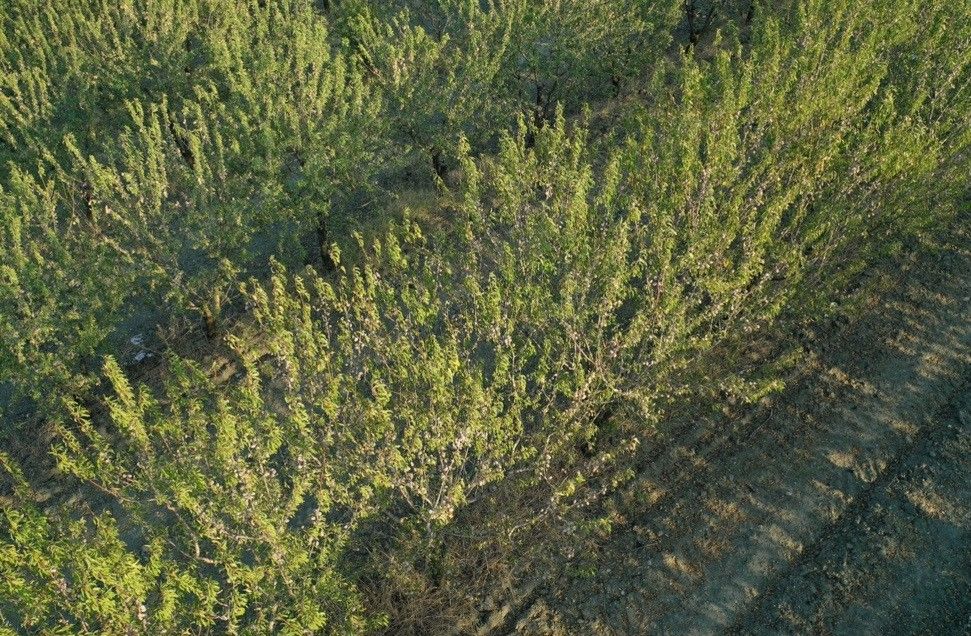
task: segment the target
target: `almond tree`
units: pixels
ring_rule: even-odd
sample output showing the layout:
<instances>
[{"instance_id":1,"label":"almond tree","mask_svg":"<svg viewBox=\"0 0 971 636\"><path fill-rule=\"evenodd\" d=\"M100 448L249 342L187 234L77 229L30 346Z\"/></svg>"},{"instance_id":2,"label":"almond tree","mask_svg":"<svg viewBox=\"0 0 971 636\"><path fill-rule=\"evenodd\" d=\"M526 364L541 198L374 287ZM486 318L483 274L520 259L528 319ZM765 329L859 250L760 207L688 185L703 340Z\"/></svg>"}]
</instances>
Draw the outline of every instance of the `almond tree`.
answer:
<instances>
[{"instance_id":1,"label":"almond tree","mask_svg":"<svg viewBox=\"0 0 971 636\"><path fill-rule=\"evenodd\" d=\"M0 532L1 613L11 629L54 628L95 631L359 632L380 627L387 619L368 593L393 561L405 560L440 588L467 563L458 552L470 545L515 544L529 527L566 532L574 545L591 523L581 512L632 471L630 458L648 430L689 397L718 408L727 397L751 402L780 386L775 364L749 369L750 343L817 318L861 270L926 228L945 228L967 190L969 81L967 3L810 0L759 7L744 41L728 33L704 55L682 55L659 64L641 102L625 108L622 134L594 140L583 118L568 124L564 107L497 132L494 153L463 137L465 114L425 138L457 141L447 150L460 167L455 186L440 193L451 222L433 238L407 217L379 237L359 238L360 259L350 263L329 243L330 273L273 261L267 276L249 276L235 289L250 312L226 336L239 372L221 382L200 362L170 355L160 386L134 384L111 356L102 366L106 395L53 401L57 436L53 454L62 473L102 493L74 518L68 505L31 506L29 489L10 460ZM292 83L273 88L276 48L260 49L259 30L306 23L255 19L256 33L229 44L218 68L238 73L239 93L200 90L173 119L170 102L130 100L116 143L94 157L68 136L65 153L88 186L72 199L62 194L73 174L57 157L44 159L51 168L15 166L4 184L1 320L6 368L39 396L47 378L69 387L118 313L119 262L142 262L132 276L176 272L179 254L169 242L225 258L224 287L251 261L235 253L259 218L303 223L300 213L329 192L322 176L294 189L271 179L295 139L309 153L297 173L336 177L354 167L327 154L328 145L353 136L324 105L305 121ZM451 40L402 20L361 22L355 62L345 62L340 103L360 104L379 83L390 103L430 105L426 94L479 76L443 59ZM166 289L187 306L218 285L204 276ZM110 293L93 301L94 283L65 273L59 262L108 279ZM474 113L483 98L446 95L457 113ZM180 244L173 210L185 210L193 241ZM497 17L470 2L469 25ZM234 229L217 237L205 214ZM232 113L258 113L235 122Z\"/></svg>"},{"instance_id":2,"label":"almond tree","mask_svg":"<svg viewBox=\"0 0 971 636\"><path fill-rule=\"evenodd\" d=\"M262 267L271 254L293 265L304 260L303 237L314 234L327 251L327 218L337 196L368 185L385 150L380 98L367 85L355 64L331 46L327 24L309 0L268 4L208 1L181 3L138 2L126 7L97 0L70 0L60 7L31 11L32 2L17 2L2 18L4 40L0 40L0 136L6 165L0 178L5 224L0 260L4 273L1 303L8 308L0 338L0 366L18 394L32 399L69 394L88 384L91 355L124 338L113 331L123 318L141 312L160 324L177 316L202 317L213 330L236 272Z\"/></svg>"}]
</instances>

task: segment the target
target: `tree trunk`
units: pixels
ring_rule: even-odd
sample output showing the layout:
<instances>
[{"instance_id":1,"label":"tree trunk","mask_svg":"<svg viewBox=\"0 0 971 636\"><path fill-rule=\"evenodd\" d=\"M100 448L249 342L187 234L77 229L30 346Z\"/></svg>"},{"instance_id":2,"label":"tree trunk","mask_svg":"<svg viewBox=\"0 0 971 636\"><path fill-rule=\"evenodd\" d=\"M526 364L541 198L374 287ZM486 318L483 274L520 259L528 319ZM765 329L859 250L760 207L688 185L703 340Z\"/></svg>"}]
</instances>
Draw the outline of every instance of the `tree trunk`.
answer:
<instances>
[{"instance_id":1,"label":"tree trunk","mask_svg":"<svg viewBox=\"0 0 971 636\"><path fill-rule=\"evenodd\" d=\"M712 2L703 21L700 20L700 14L695 0L685 0L685 6L689 42L684 49L687 53L691 48L697 46L702 36L706 34L711 27L719 7L724 3L720 2Z\"/></svg>"},{"instance_id":2,"label":"tree trunk","mask_svg":"<svg viewBox=\"0 0 971 636\"><path fill-rule=\"evenodd\" d=\"M447 174L448 169L441 152L439 149L436 148L431 151L431 160L433 169L438 178L444 180Z\"/></svg>"},{"instance_id":3,"label":"tree trunk","mask_svg":"<svg viewBox=\"0 0 971 636\"><path fill-rule=\"evenodd\" d=\"M178 133L172 118L174 113L167 113L168 127L180 155L188 168L192 170L195 164L194 160L194 156L189 145L186 140Z\"/></svg>"},{"instance_id":4,"label":"tree trunk","mask_svg":"<svg viewBox=\"0 0 971 636\"><path fill-rule=\"evenodd\" d=\"M82 213L85 219L89 224L91 231L97 234L99 230L95 215L95 201L93 189L87 181L83 181L80 185Z\"/></svg>"},{"instance_id":5,"label":"tree trunk","mask_svg":"<svg viewBox=\"0 0 971 636\"><path fill-rule=\"evenodd\" d=\"M324 271L328 272L336 270L336 265L330 255L329 236L327 226L327 219L325 214L322 212L318 214L316 232L318 245L320 253L321 265Z\"/></svg>"},{"instance_id":6,"label":"tree trunk","mask_svg":"<svg viewBox=\"0 0 971 636\"><path fill-rule=\"evenodd\" d=\"M685 47L685 52L687 52L693 47L697 45L700 34L697 29L698 12L695 0L685 0L684 7L686 19L686 25L688 33L688 43Z\"/></svg>"},{"instance_id":7,"label":"tree trunk","mask_svg":"<svg viewBox=\"0 0 971 636\"><path fill-rule=\"evenodd\" d=\"M527 148L532 148L535 144L535 131L542 127L545 120L546 101L544 84L537 80L535 83L535 92L533 114L533 127L527 131L525 142Z\"/></svg>"},{"instance_id":8,"label":"tree trunk","mask_svg":"<svg viewBox=\"0 0 971 636\"><path fill-rule=\"evenodd\" d=\"M215 340L219 334L219 329L218 322L211 311L206 307L202 312L202 318L203 316L205 334L208 340Z\"/></svg>"}]
</instances>

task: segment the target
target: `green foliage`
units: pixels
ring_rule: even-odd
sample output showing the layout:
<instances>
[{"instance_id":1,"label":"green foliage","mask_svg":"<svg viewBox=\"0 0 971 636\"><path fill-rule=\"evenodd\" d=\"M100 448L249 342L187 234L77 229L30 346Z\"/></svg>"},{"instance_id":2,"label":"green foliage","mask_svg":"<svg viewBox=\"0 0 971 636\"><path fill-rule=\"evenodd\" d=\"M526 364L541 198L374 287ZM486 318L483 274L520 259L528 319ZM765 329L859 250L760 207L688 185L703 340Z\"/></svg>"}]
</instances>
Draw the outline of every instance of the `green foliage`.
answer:
<instances>
[{"instance_id":1,"label":"green foliage","mask_svg":"<svg viewBox=\"0 0 971 636\"><path fill-rule=\"evenodd\" d=\"M670 30L677 17L677 1L618 0L537 2L532 0L490 0L486 2L439 0L429 3L398 0L388 3L342 2L337 9L349 38L390 101L388 113L402 142L431 153L436 170L441 172L442 154L453 159L458 138L463 135L477 150L495 139L496 132L512 125L520 113L529 112L538 122L552 119L558 102L575 112L584 101L616 94L625 84L649 74L671 40Z\"/></svg>"},{"instance_id":2,"label":"green foliage","mask_svg":"<svg viewBox=\"0 0 971 636\"><path fill-rule=\"evenodd\" d=\"M96 351L118 323L116 309L136 303L170 307L157 317L187 312L217 314L233 273L255 267L273 253L294 264L301 261L300 239L310 229L323 227L333 199L367 184L382 150L380 102L348 57L332 50L325 19L313 11L310 0L268 4L204 1L172 4L167 2L103 3L77 0L32 11L33 2L17 2L3 17L4 39L0 41L0 129L6 172L0 174L5 217L16 216L18 228L5 231L0 257L6 275L2 300L30 322L5 327L0 337L0 366L21 394L35 399L53 381L63 395L86 383L87 368L76 361ZM33 254L28 271L20 254Z\"/></svg>"},{"instance_id":3,"label":"green foliage","mask_svg":"<svg viewBox=\"0 0 971 636\"><path fill-rule=\"evenodd\" d=\"M194 364L174 359L162 398L153 397L144 387L133 387L111 357L104 368L114 394L105 401L112 427L107 431L97 431L85 409L72 405L73 421L61 427L61 442L53 451L61 471L94 485L125 505L128 523L138 530L143 545L162 546L163 555L194 572L193 584L207 591L208 608L200 613L174 617L175 625L192 630L212 625L226 632L258 634L282 629L287 633L310 633L322 630L357 632L366 627L356 593L333 567L356 522L356 492L334 478L326 449L320 447L307 420L276 410L262 401L258 376L227 389L220 389Z\"/></svg>"},{"instance_id":4,"label":"green foliage","mask_svg":"<svg viewBox=\"0 0 971 636\"><path fill-rule=\"evenodd\" d=\"M307 423L323 455L331 458L324 474L334 473L326 489L333 494L348 488L347 499L363 510L387 507L390 493L405 502L426 528L447 523L472 491L502 476L503 467L523 452L514 448L519 428L511 392L516 392L518 379L509 372L486 375L477 360L482 336L468 326L463 298L455 296L455 277L448 263L435 259L414 261L405 254L422 249L423 240L416 226L407 221L400 237L390 233L385 243L376 242L362 267L340 277L335 288L311 271L287 284L284 272L276 272L268 288L253 284L248 290L260 339L270 357L262 362L274 371L275 385L265 384L267 392L287 404L287 418ZM243 340L236 340L240 355L248 357ZM250 364L248 377L259 376Z\"/></svg>"},{"instance_id":5,"label":"green foliage","mask_svg":"<svg viewBox=\"0 0 971 636\"><path fill-rule=\"evenodd\" d=\"M479 3L451 0L438 0L412 7L406 2L375 6L359 3L342 6L348 31L356 50L378 85L382 86L389 102L387 112L393 123L393 131L404 145L439 154L451 149L461 133L479 138L491 134L495 127L507 123L517 105L505 84L512 54L511 44L523 11L522 2L505 2L483 6Z\"/></svg>"},{"instance_id":6,"label":"green foliage","mask_svg":"<svg viewBox=\"0 0 971 636\"><path fill-rule=\"evenodd\" d=\"M86 515L88 519L70 518L63 512L48 514L41 511L33 501L34 496L19 467L5 454L0 456L4 479L12 487L12 496L4 498L0 516L0 632L14 634L26 629L34 633L57 634L92 634L175 633L179 625L212 626L216 587L167 558L161 540L145 544L142 556L135 555L121 539L117 523L110 515Z\"/></svg>"},{"instance_id":7,"label":"green foliage","mask_svg":"<svg viewBox=\"0 0 971 636\"><path fill-rule=\"evenodd\" d=\"M552 2L527 2L523 37L518 39L516 76L520 81L524 99L531 100L537 116L542 120L551 120L558 102L573 110L586 101L615 95L630 82L649 75L672 41L672 30L678 17L681 2L666 0L556 0Z\"/></svg>"},{"instance_id":8,"label":"green foliage","mask_svg":"<svg viewBox=\"0 0 971 636\"><path fill-rule=\"evenodd\" d=\"M0 375L16 383L28 396L49 406L60 397L49 391L51 383L65 393L83 390L89 382L82 370L88 368L104 337L103 325L117 319L124 287L131 279L114 269L110 251L75 220L58 218L54 182L38 180L14 166L11 171L9 191L0 191L0 308Z\"/></svg>"},{"instance_id":9,"label":"green foliage","mask_svg":"<svg viewBox=\"0 0 971 636\"><path fill-rule=\"evenodd\" d=\"M919 231L946 226L967 190L971 101L971 28L968 1L810 0L758 5L736 28L676 48L679 3L634 1L344 2L205 0L183 2L66 0L48 11L18 0L4 16L0 56L0 369L3 379L37 402L58 434L52 451L62 478L84 484L82 507L52 503L41 509L15 462L0 454L8 480L0 523L0 615L8 628L70 633L356 633L383 628L390 610L365 593L402 561L447 590L450 546L471 517L483 542L507 542L525 527L552 519L569 532L606 533L612 519L578 517L576 512L631 474L629 458L648 430L685 399L755 401L781 386L770 363L750 369L752 343L813 319L863 271ZM166 313L215 315L230 296L243 314L222 339L236 373L217 375L204 360L169 354L161 381L137 384L108 351L113 333L140 302ZM422 227L407 214L378 236L356 236L360 257L345 259L326 229L330 214L349 214L356 196L384 188L415 150L432 155L442 226ZM311 235L331 268L306 267L302 244ZM589 102L614 129L598 137Z\"/></svg>"}]
</instances>

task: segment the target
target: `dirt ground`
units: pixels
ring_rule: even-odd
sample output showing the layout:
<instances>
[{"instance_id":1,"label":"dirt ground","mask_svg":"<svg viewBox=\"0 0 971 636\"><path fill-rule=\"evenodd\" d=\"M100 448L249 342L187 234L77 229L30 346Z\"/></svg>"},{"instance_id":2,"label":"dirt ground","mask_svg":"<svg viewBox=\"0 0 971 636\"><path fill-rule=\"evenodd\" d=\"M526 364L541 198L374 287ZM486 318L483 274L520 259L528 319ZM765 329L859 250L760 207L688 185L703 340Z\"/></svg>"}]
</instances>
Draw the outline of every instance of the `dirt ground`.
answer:
<instances>
[{"instance_id":1,"label":"dirt ground","mask_svg":"<svg viewBox=\"0 0 971 636\"><path fill-rule=\"evenodd\" d=\"M712 633L971 634L971 234L957 230L944 251L913 256L896 265L900 281L853 323L837 328L810 345L810 364L794 383L746 421L716 429L699 424L688 435L671 437L627 493L626 521L591 556L595 569L564 568L492 620L483 633L558 634L707 634Z\"/></svg>"}]
</instances>

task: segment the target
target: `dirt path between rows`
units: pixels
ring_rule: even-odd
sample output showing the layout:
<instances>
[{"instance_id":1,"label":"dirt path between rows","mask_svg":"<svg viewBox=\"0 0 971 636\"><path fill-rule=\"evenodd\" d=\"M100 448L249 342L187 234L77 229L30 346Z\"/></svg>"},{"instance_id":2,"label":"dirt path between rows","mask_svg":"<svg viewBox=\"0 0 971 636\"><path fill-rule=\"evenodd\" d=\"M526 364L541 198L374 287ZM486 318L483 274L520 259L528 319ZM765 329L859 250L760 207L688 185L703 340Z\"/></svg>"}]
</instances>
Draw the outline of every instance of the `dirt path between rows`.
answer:
<instances>
[{"instance_id":1,"label":"dirt path between rows","mask_svg":"<svg viewBox=\"0 0 971 636\"><path fill-rule=\"evenodd\" d=\"M911 257L901 282L853 324L813 344L808 369L748 426L696 435L688 442L672 440L665 452L640 475L634 486L644 504L626 512L627 524L617 529L596 553L596 573L561 575L543 584L496 624L498 633L546 634L871 633L968 634L971 614L971 239L965 222L942 253Z\"/></svg>"}]
</instances>

